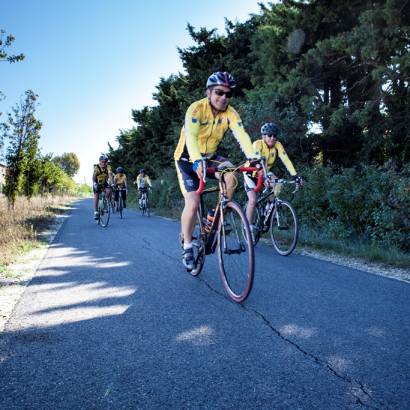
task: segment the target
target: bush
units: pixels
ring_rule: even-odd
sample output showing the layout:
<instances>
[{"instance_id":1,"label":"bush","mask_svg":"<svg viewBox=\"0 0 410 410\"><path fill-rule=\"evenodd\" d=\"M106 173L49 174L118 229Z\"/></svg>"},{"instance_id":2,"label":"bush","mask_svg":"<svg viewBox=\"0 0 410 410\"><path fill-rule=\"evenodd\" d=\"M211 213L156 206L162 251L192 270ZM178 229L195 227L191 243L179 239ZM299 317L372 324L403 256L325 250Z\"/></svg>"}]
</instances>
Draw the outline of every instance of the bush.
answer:
<instances>
[{"instance_id":1,"label":"bush","mask_svg":"<svg viewBox=\"0 0 410 410\"><path fill-rule=\"evenodd\" d=\"M295 200L296 205L301 223L313 228L318 228L334 239L358 239L370 241L374 245L395 247L405 251L410 251L408 238L410 230L410 168L400 173L391 170L373 166L366 166L361 168L346 168L340 171L336 171L329 168L319 167L303 171L307 181L304 189L300 191Z\"/></svg>"}]
</instances>

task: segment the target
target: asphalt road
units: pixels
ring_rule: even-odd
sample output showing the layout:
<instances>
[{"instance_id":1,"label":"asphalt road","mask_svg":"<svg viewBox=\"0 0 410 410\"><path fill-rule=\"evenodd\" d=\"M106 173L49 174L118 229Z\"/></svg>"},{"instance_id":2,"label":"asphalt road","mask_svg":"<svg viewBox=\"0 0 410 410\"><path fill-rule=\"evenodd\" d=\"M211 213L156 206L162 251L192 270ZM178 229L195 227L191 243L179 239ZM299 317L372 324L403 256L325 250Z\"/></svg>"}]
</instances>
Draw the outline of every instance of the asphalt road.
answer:
<instances>
[{"instance_id":1,"label":"asphalt road","mask_svg":"<svg viewBox=\"0 0 410 410\"><path fill-rule=\"evenodd\" d=\"M177 239L180 224L154 216L147 218L127 209L123 221L115 214L107 230L97 227L91 218L91 200L76 203L71 217L66 220L0 337L0 409L154 409L158 408L193 409L410 409L410 284L299 255L284 257L275 254L272 248L258 245L256 249L256 274L254 288L248 300L241 306L226 299L214 255L209 257L199 278L192 278L182 267Z\"/></svg>"}]
</instances>

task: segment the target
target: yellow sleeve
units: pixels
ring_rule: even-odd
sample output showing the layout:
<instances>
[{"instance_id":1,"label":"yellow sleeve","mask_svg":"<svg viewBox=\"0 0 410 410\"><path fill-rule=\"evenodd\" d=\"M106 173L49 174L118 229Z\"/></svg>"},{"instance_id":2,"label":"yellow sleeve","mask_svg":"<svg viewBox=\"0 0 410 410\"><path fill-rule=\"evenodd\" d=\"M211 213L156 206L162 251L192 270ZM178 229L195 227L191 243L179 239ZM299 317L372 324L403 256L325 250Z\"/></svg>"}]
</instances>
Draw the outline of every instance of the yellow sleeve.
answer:
<instances>
[{"instance_id":1,"label":"yellow sleeve","mask_svg":"<svg viewBox=\"0 0 410 410\"><path fill-rule=\"evenodd\" d=\"M198 138L200 127L200 111L196 103L193 103L188 109L185 116L184 128L185 140L186 146L190 157L193 162L202 158L198 142Z\"/></svg>"},{"instance_id":2,"label":"yellow sleeve","mask_svg":"<svg viewBox=\"0 0 410 410\"><path fill-rule=\"evenodd\" d=\"M152 186L151 181L149 176L147 174L146 179L147 177L147 183L151 188Z\"/></svg>"},{"instance_id":3,"label":"yellow sleeve","mask_svg":"<svg viewBox=\"0 0 410 410\"><path fill-rule=\"evenodd\" d=\"M287 155L282 144L278 141L275 145L276 149L277 149L278 155L282 162L285 166L291 176L295 176L297 173L291 161Z\"/></svg>"},{"instance_id":4,"label":"yellow sleeve","mask_svg":"<svg viewBox=\"0 0 410 410\"><path fill-rule=\"evenodd\" d=\"M247 159L251 159L256 157L256 154L249 135L248 135L243 126L241 119L239 115L233 107L229 107L230 112L229 115L229 127L232 131L241 148Z\"/></svg>"}]
</instances>

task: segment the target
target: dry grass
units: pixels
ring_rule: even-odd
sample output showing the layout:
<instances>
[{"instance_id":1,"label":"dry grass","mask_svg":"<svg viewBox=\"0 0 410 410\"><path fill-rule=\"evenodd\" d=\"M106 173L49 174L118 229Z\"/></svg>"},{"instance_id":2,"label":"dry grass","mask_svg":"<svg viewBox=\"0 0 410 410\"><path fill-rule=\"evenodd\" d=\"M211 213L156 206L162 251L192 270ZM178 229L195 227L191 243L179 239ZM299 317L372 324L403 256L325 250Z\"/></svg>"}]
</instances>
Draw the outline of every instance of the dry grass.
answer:
<instances>
[{"instance_id":1,"label":"dry grass","mask_svg":"<svg viewBox=\"0 0 410 410\"><path fill-rule=\"evenodd\" d=\"M14 209L8 209L6 198L0 194L0 268L6 266L14 261L17 255L26 249L34 247L39 245L39 234L52 222L55 215L64 211L64 205L68 203L72 198L68 197L37 197L33 198L29 201L22 197L17 199Z\"/></svg>"}]
</instances>

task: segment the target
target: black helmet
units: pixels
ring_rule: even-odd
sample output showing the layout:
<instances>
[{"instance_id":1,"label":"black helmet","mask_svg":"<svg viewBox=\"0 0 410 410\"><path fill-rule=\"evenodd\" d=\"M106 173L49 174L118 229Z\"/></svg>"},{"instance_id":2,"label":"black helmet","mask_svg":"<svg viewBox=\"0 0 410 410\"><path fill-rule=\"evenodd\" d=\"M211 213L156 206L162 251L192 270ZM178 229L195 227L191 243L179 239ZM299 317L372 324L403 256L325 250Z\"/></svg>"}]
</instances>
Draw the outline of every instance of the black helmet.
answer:
<instances>
[{"instance_id":1,"label":"black helmet","mask_svg":"<svg viewBox=\"0 0 410 410\"><path fill-rule=\"evenodd\" d=\"M261 134L272 135L272 134L277 135L279 134L279 130L278 126L274 123L265 123L261 128Z\"/></svg>"},{"instance_id":2,"label":"black helmet","mask_svg":"<svg viewBox=\"0 0 410 410\"><path fill-rule=\"evenodd\" d=\"M118 167L116 170L116 173L124 173L124 169L122 167Z\"/></svg>"},{"instance_id":3,"label":"black helmet","mask_svg":"<svg viewBox=\"0 0 410 410\"><path fill-rule=\"evenodd\" d=\"M144 170L143 168L138 171L141 173L145 173L145 168Z\"/></svg>"},{"instance_id":4,"label":"black helmet","mask_svg":"<svg viewBox=\"0 0 410 410\"><path fill-rule=\"evenodd\" d=\"M210 75L207 81L206 86L207 88L210 87L217 85L221 85L230 88L234 88L236 87L236 83L233 77L230 73L218 71Z\"/></svg>"},{"instance_id":5,"label":"black helmet","mask_svg":"<svg viewBox=\"0 0 410 410\"><path fill-rule=\"evenodd\" d=\"M101 154L100 158L99 156L99 161L108 161L108 157L104 154Z\"/></svg>"}]
</instances>

